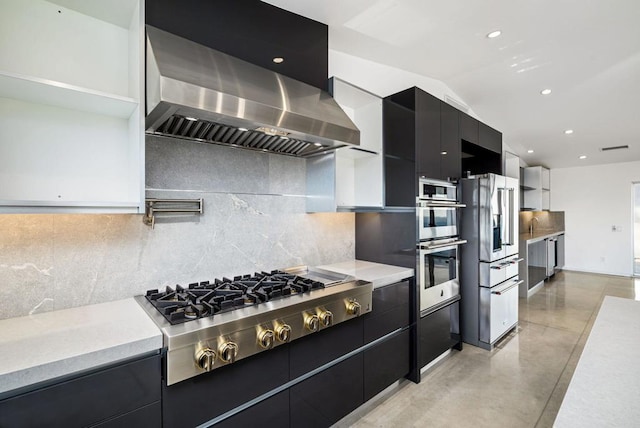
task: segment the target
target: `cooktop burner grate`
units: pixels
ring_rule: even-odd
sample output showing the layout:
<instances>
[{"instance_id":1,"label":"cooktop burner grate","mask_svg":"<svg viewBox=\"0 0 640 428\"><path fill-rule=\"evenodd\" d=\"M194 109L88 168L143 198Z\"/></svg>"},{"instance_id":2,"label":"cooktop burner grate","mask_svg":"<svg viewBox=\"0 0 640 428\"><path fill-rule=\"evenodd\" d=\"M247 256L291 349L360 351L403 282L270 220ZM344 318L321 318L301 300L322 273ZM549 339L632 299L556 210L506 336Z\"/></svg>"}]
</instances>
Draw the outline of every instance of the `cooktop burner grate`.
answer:
<instances>
[{"instance_id":1,"label":"cooktop burner grate","mask_svg":"<svg viewBox=\"0 0 640 428\"><path fill-rule=\"evenodd\" d=\"M210 317L217 313L229 311L244 307L255 305L272 300L307 292L311 290L325 288L324 283L281 271L276 270L269 273L263 272L250 275L236 276L232 279L227 278L217 279L211 282L190 283L187 288L178 285L174 288L167 286L163 292L156 289L146 291L146 299L172 324L178 324L201 318Z\"/></svg>"}]
</instances>

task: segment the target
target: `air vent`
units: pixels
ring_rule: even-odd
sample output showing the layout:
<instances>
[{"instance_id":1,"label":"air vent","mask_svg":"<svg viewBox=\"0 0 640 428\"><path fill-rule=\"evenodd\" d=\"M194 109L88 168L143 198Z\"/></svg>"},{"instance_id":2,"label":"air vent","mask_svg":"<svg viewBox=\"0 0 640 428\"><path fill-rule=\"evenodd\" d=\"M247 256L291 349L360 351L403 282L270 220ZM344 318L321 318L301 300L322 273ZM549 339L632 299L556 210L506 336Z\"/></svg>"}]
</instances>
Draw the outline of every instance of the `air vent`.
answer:
<instances>
[{"instance_id":1,"label":"air vent","mask_svg":"<svg viewBox=\"0 0 640 428\"><path fill-rule=\"evenodd\" d=\"M453 98L446 94L444 96L444 101L449 104L461 111L468 113L469 109L469 107L460 101L457 100Z\"/></svg>"},{"instance_id":2,"label":"air vent","mask_svg":"<svg viewBox=\"0 0 640 428\"><path fill-rule=\"evenodd\" d=\"M619 146L616 146L604 147L599 150L603 151L609 151L616 150L627 149L630 147L627 145L623 145Z\"/></svg>"},{"instance_id":3,"label":"air vent","mask_svg":"<svg viewBox=\"0 0 640 428\"><path fill-rule=\"evenodd\" d=\"M323 150L323 148L307 142L278 135L270 135L264 132L242 129L203 120L197 120L193 118L177 115L173 115L162 124L153 134L188 139L208 143L239 147L294 156L305 156Z\"/></svg>"}]
</instances>

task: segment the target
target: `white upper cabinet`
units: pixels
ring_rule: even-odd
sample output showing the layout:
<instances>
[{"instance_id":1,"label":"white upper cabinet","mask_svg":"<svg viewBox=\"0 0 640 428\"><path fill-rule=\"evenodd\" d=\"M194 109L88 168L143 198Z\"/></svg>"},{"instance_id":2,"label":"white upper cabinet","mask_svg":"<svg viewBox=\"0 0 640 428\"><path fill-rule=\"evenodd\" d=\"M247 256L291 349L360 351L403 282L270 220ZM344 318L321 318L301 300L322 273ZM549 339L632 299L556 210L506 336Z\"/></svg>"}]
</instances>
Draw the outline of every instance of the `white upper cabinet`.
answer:
<instances>
[{"instance_id":1,"label":"white upper cabinet","mask_svg":"<svg viewBox=\"0 0 640 428\"><path fill-rule=\"evenodd\" d=\"M382 98L334 77L331 80L333 97L358 128L360 132L360 146L339 148L333 153L309 159L307 163L307 212L336 211L352 211L382 208L384 183L382 147Z\"/></svg>"},{"instance_id":2,"label":"white upper cabinet","mask_svg":"<svg viewBox=\"0 0 640 428\"><path fill-rule=\"evenodd\" d=\"M523 187L524 199L523 208L529 210L550 210L550 170L541 166L524 168L524 174Z\"/></svg>"},{"instance_id":3,"label":"white upper cabinet","mask_svg":"<svg viewBox=\"0 0 640 428\"><path fill-rule=\"evenodd\" d=\"M59 0L53 1L31 0L0 0L0 142L0 212L120 212L137 213L144 211L144 0Z\"/></svg>"}]
</instances>

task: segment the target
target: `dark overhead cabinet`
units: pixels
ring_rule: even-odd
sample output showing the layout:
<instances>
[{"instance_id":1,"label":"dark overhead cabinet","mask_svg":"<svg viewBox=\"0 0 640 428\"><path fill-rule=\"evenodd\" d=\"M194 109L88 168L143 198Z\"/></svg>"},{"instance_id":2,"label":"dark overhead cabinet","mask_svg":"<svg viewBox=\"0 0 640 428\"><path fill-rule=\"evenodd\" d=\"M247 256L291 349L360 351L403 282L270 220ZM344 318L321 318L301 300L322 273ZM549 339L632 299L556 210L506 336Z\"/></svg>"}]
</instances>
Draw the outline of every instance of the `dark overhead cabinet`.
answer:
<instances>
[{"instance_id":1,"label":"dark overhead cabinet","mask_svg":"<svg viewBox=\"0 0 640 428\"><path fill-rule=\"evenodd\" d=\"M415 174L437 179L458 179L461 175L461 148L458 110L419 88L415 87L390 96L385 99L384 118L384 148L386 156L407 160L415 160L415 170L411 171L411 177ZM406 172L401 178L407 181L410 175L406 170L411 165L391 165L385 176L390 182L386 187L387 193L394 194L399 191L398 171L401 167ZM415 203L415 186L406 181L404 185L412 189L412 198L403 197L401 202L410 206ZM387 196L387 205L397 206L396 200L392 205Z\"/></svg>"},{"instance_id":2,"label":"dark overhead cabinet","mask_svg":"<svg viewBox=\"0 0 640 428\"><path fill-rule=\"evenodd\" d=\"M154 0L146 2L146 24L153 26L252 63L314 86L326 90L328 85L328 27L324 24L276 7L258 0ZM284 61L278 64L273 61L273 57L282 57Z\"/></svg>"},{"instance_id":3,"label":"dark overhead cabinet","mask_svg":"<svg viewBox=\"0 0 640 428\"><path fill-rule=\"evenodd\" d=\"M463 112L459 112L460 122L460 138L465 141L477 145L479 140L479 122L478 120Z\"/></svg>"},{"instance_id":4,"label":"dark overhead cabinet","mask_svg":"<svg viewBox=\"0 0 640 428\"><path fill-rule=\"evenodd\" d=\"M463 172L473 175L487 173L491 173L502 174L502 134L498 131L483 123L463 112L459 112L459 125L461 145L461 163Z\"/></svg>"},{"instance_id":5,"label":"dark overhead cabinet","mask_svg":"<svg viewBox=\"0 0 640 428\"><path fill-rule=\"evenodd\" d=\"M488 150L501 154L502 150L502 134L498 131L492 128L485 124L480 122L479 124L478 143L480 146Z\"/></svg>"}]
</instances>

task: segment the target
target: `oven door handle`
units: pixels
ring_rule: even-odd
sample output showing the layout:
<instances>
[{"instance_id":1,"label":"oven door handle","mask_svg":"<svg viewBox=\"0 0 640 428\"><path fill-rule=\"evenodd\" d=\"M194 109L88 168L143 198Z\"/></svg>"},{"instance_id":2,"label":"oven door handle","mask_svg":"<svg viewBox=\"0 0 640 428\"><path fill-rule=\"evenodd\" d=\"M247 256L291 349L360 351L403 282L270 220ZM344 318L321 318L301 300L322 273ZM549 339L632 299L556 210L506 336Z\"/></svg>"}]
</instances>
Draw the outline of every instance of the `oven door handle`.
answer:
<instances>
[{"instance_id":1,"label":"oven door handle","mask_svg":"<svg viewBox=\"0 0 640 428\"><path fill-rule=\"evenodd\" d=\"M510 285L503 289L494 291L491 291L491 294L500 295L501 295L514 288L515 287L519 286L520 284L524 282L524 280L519 280L515 279L513 284Z\"/></svg>"},{"instance_id":2,"label":"oven door handle","mask_svg":"<svg viewBox=\"0 0 640 428\"><path fill-rule=\"evenodd\" d=\"M424 245L420 244L419 247L420 250L428 250L426 251L448 247L455 247L455 246L467 243L467 240L457 240L455 241L433 245Z\"/></svg>"},{"instance_id":3,"label":"oven door handle","mask_svg":"<svg viewBox=\"0 0 640 428\"><path fill-rule=\"evenodd\" d=\"M465 208L467 204L455 203L450 203L434 201L429 201L419 200L417 205L420 207L426 207L449 208Z\"/></svg>"}]
</instances>

